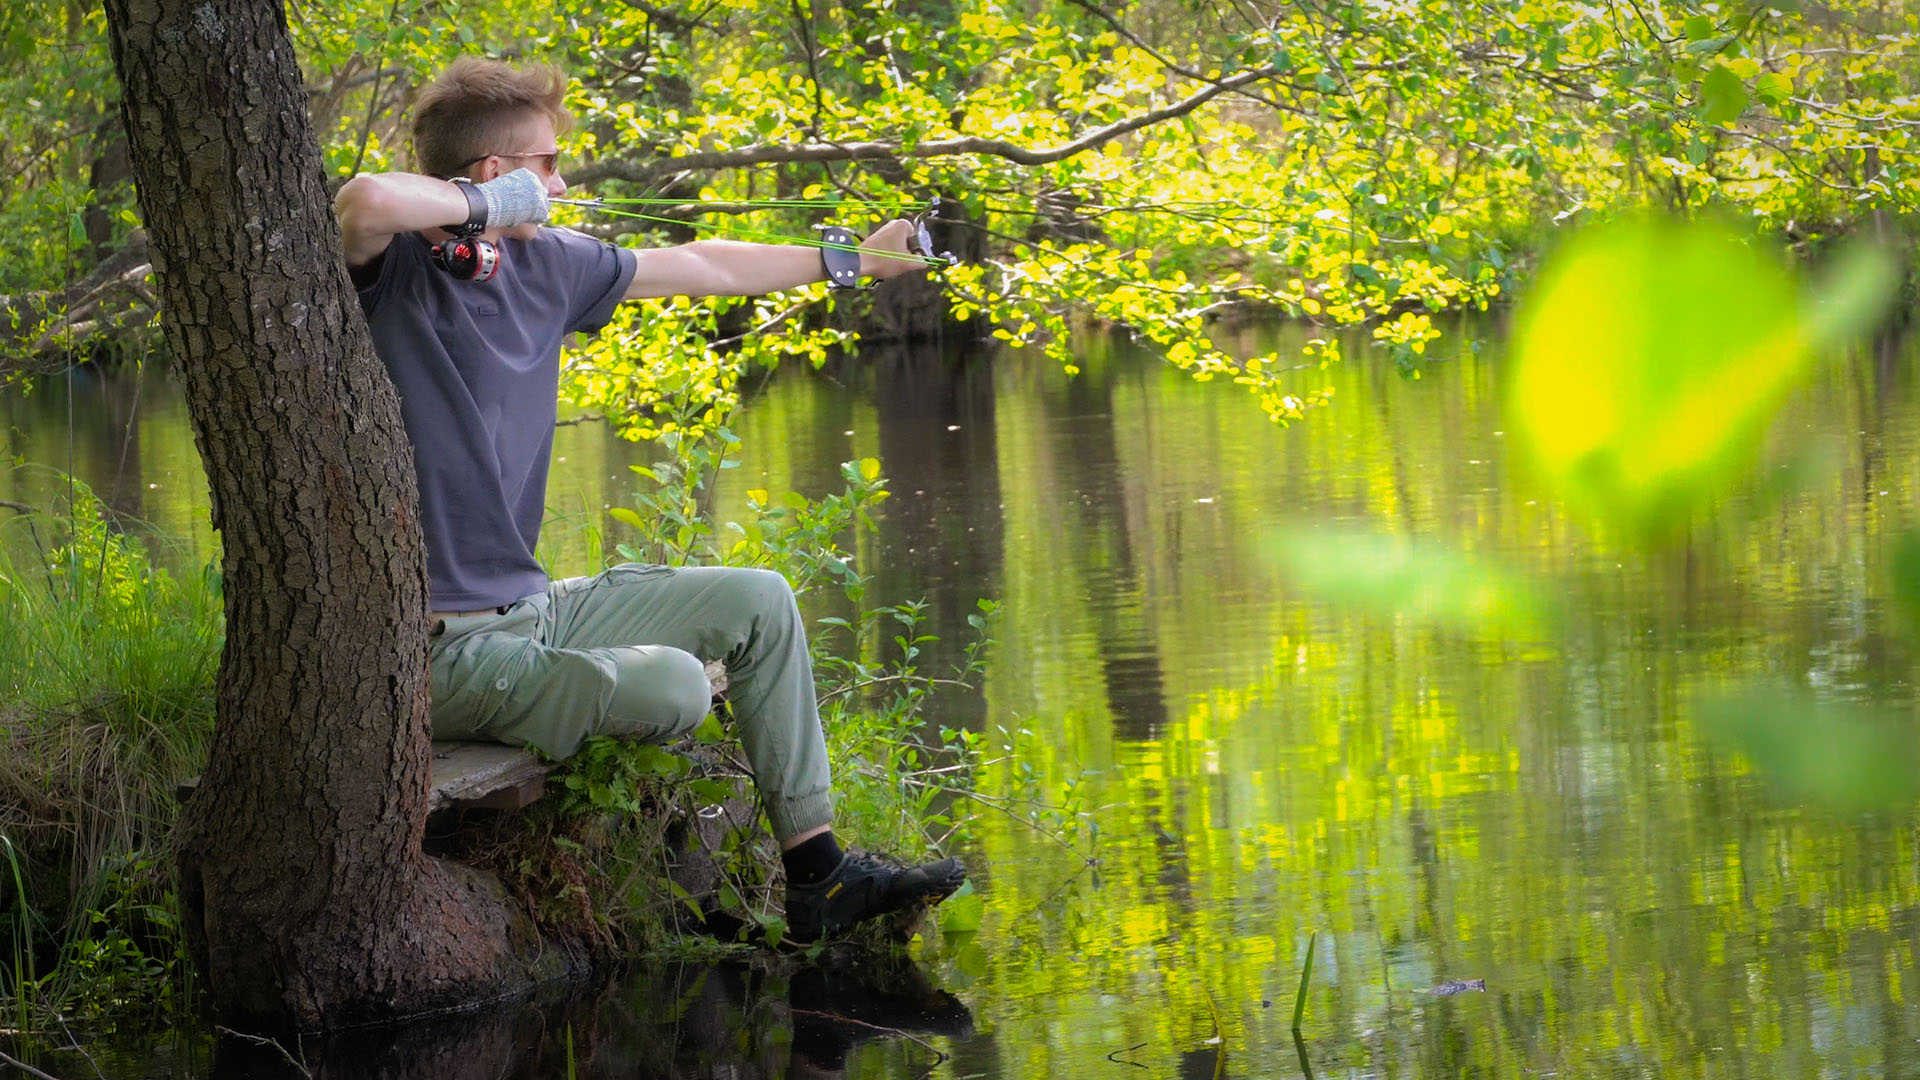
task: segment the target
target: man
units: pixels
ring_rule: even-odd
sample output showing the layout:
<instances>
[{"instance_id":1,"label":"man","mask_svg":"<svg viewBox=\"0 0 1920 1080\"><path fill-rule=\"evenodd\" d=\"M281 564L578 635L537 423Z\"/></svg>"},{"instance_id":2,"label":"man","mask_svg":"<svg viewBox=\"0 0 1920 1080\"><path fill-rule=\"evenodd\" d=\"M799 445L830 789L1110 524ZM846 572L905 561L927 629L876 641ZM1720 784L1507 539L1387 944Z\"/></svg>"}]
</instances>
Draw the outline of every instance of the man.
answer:
<instances>
[{"instance_id":1,"label":"man","mask_svg":"<svg viewBox=\"0 0 1920 1080\"><path fill-rule=\"evenodd\" d=\"M595 733L663 742L692 730L709 710L705 659L725 662L733 715L787 873L787 915L791 937L808 941L877 914L946 898L965 880L953 858L908 868L883 857L843 852L831 828L829 773L803 626L788 582L773 572L730 568L617 567L595 577L550 582L534 558L555 421L559 350L565 335L602 328L621 299L664 296L755 295L824 280L822 252L811 247L704 240L672 248L627 251L567 230L545 227L549 199L565 193L555 136L571 123L562 105L566 79L555 70L462 58L419 95L412 124L418 174L357 175L339 190L335 205L348 262L379 353L395 382L416 461L434 609L430 669L434 736L531 745L562 759ZM884 279L924 265L904 257L910 223L894 220L875 232L860 255L862 273Z\"/></svg>"}]
</instances>

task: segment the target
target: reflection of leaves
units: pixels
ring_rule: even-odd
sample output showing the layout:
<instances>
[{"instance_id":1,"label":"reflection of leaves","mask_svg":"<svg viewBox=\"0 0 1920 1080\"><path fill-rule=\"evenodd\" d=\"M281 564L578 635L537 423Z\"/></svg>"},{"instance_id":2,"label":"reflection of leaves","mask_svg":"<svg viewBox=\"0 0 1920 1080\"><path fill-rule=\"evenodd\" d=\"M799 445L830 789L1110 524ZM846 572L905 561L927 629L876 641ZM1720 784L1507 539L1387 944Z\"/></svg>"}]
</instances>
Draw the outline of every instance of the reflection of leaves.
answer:
<instances>
[{"instance_id":1,"label":"reflection of leaves","mask_svg":"<svg viewBox=\"0 0 1920 1080\"><path fill-rule=\"evenodd\" d=\"M1577 239L1550 265L1517 320L1509 426L1533 464L1572 508L1645 544L1664 539L1696 517L1716 510L1734 482L1750 469L1764 428L1805 366L1810 346L1826 347L1871 326L1888 295L1885 259L1868 254L1843 262L1823 285L1820 302L1803 307L1792 278L1774 258L1716 226L1649 222L1611 227Z\"/></svg>"},{"instance_id":2,"label":"reflection of leaves","mask_svg":"<svg viewBox=\"0 0 1920 1080\"><path fill-rule=\"evenodd\" d=\"M1856 706L1816 702L1802 694L1754 689L1737 696L1710 700L1701 706L1700 715L1706 729L1744 754L1768 777L1792 795L1843 811L1899 806L1920 796L1920 738L1912 717Z\"/></svg>"},{"instance_id":3,"label":"reflection of leaves","mask_svg":"<svg viewBox=\"0 0 1920 1080\"><path fill-rule=\"evenodd\" d=\"M1344 531L1301 531L1283 534L1272 548L1280 564L1295 580L1333 600L1377 614L1401 617L1451 628L1528 639L1540 637L1556 616L1552 605L1520 575L1456 549L1386 535Z\"/></svg>"}]
</instances>

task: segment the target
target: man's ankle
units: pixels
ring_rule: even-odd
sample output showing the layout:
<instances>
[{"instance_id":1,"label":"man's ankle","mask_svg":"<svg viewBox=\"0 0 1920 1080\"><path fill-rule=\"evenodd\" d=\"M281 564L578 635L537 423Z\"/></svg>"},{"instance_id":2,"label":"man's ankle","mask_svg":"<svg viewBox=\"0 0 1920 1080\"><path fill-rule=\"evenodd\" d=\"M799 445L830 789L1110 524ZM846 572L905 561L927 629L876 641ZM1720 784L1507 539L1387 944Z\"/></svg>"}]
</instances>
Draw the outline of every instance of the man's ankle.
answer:
<instances>
[{"instance_id":1,"label":"man's ankle","mask_svg":"<svg viewBox=\"0 0 1920 1080\"><path fill-rule=\"evenodd\" d=\"M843 853L831 830L818 834L781 853L781 859L790 885L815 885L829 877L840 863Z\"/></svg>"}]
</instances>

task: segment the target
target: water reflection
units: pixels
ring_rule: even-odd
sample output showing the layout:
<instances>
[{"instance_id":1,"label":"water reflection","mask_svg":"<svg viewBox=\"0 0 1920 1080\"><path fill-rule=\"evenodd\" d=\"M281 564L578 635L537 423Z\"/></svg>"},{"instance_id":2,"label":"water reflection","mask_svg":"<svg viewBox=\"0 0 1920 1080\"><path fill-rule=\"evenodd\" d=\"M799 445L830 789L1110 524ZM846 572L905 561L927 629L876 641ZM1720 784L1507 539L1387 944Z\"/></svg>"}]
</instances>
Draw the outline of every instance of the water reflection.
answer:
<instances>
[{"instance_id":1,"label":"water reflection","mask_svg":"<svg viewBox=\"0 0 1920 1080\"><path fill-rule=\"evenodd\" d=\"M860 559L874 579L869 603L928 598L934 633L957 643L978 596L1004 603L984 689L936 702L939 722L1024 732L1018 757L987 770L983 791L1070 808L1058 840L989 814L972 829L987 917L972 949L927 955L928 979L977 1017L976 1025L851 1046L847 1076L916 1076L968 1077L1205 1076L1630 1076L1906 1075L1920 1073L1920 1019L1908 999L1920 979L1920 832L1910 811L1844 816L1781 802L1746 765L1696 736L1689 704L1702 689L1772 675L1831 697L1913 706L1914 646L1884 605L1884 540L1920 516L1920 414L1908 350L1833 361L1774 432L1780 448L1816 437L1825 463L1800 490L1742 497L1769 510L1750 522L1735 507L1670 554L1637 556L1588 535L1507 471L1497 348L1453 359L1416 384L1363 361L1327 370L1336 405L1289 430L1272 429L1233 387L1195 384L1112 342L1090 341L1078 381L1014 355L887 354L822 375L785 372L760 392L737 424L749 453L715 496L724 514L751 489L829 491L840 460L878 456L895 492ZM676 969L635 978L555 1019L512 1020L510 1075L563 1075L565 1030L598 1072L788 1075L812 1028L788 977L747 969ZM1454 544L1550 583L1569 615L1560 639L1531 642L1363 616L1303 594L1268 555L1271 535L1326 523ZM649 455L587 424L562 430L556 511L587 516L626 499L627 463ZM138 411L143 509L152 520L191 523L196 479L170 470L188 441L149 384ZM63 461L64 416L13 403L11 452ZM1308 935L1319 934L1300 1055L1288 1027ZM564 525L553 532L555 570L577 573L585 553ZM82 436L103 476L125 443ZM1478 978L1486 991L1436 996L1435 986Z\"/></svg>"}]
</instances>

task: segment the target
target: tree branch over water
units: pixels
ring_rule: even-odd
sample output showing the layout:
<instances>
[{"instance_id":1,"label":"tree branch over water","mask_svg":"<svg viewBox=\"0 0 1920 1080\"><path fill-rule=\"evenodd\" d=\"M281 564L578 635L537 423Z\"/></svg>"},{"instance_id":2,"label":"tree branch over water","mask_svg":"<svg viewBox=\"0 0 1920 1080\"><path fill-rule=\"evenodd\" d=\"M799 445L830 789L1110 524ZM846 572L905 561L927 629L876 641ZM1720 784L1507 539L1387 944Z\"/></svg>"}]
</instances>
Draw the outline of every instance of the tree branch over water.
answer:
<instances>
[{"instance_id":1,"label":"tree branch over water","mask_svg":"<svg viewBox=\"0 0 1920 1080\"><path fill-rule=\"evenodd\" d=\"M751 146L738 149L689 154L649 164L615 161L601 161L574 171L571 179L582 186L609 179L649 184L681 173L775 164L935 158L970 154L999 157L1023 166L1047 165L1092 150L1131 132L1190 113L1215 97L1279 75L1279 70L1270 66L1226 76L1173 103L1097 128L1069 142L1050 147L1029 147L1004 139L969 136L929 140L904 148L898 141L816 142Z\"/></svg>"}]
</instances>

